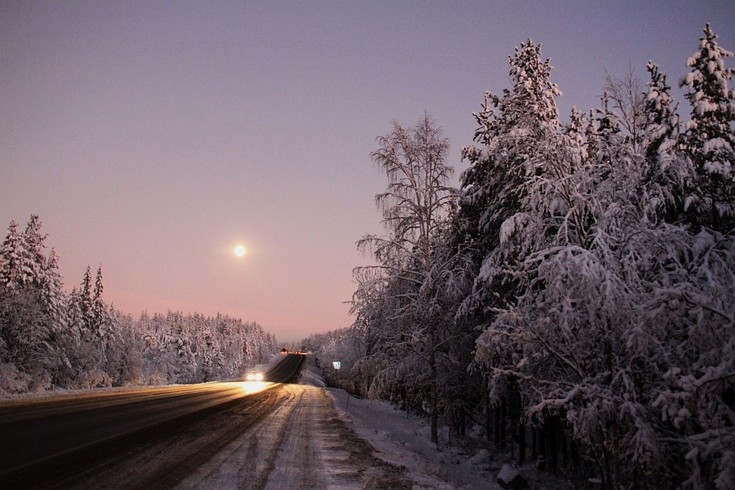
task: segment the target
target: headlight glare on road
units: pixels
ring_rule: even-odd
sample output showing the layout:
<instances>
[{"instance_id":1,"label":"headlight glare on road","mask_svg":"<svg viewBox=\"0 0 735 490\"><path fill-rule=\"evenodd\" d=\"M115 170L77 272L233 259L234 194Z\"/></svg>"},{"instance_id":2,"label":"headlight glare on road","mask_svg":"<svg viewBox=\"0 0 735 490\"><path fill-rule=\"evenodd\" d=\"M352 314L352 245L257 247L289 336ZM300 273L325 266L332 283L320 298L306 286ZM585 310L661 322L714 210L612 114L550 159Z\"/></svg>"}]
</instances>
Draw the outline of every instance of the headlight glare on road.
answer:
<instances>
[{"instance_id":1,"label":"headlight glare on road","mask_svg":"<svg viewBox=\"0 0 735 490\"><path fill-rule=\"evenodd\" d=\"M259 392L264 390L270 386L273 386L270 383L262 381L247 381L242 383L242 390L247 394L251 394Z\"/></svg>"}]
</instances>

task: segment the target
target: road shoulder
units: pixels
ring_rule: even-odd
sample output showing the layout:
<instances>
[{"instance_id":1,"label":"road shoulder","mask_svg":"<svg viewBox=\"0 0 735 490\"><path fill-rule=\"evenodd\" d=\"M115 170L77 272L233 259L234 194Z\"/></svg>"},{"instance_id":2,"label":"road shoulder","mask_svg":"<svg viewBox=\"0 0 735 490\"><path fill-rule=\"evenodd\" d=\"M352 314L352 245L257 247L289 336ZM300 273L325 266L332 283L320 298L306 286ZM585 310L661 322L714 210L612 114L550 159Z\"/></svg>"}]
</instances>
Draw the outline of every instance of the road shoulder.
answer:
<instances>
[{"instance_id":1,"label":"road shoulder","mask_svg":"<svg viewBox=\"0 0 735 490\"><path fill-rule=\"evenodd\" d=\"M426 423L420 419L408 416L385 402L360 399L348 395L344 390L325 387L319 371L312 362L308 362L302 374L301 382L322 387L329 397L336 414L346 427L369 446L377 459L400 470L403 480L411 481L409 488L420 489L473 489L477 488L500 489L490 472L478 467L477 463L454 449L446 448L440 451L429 441L429 429Z\"/></svg>"}]
</instances>

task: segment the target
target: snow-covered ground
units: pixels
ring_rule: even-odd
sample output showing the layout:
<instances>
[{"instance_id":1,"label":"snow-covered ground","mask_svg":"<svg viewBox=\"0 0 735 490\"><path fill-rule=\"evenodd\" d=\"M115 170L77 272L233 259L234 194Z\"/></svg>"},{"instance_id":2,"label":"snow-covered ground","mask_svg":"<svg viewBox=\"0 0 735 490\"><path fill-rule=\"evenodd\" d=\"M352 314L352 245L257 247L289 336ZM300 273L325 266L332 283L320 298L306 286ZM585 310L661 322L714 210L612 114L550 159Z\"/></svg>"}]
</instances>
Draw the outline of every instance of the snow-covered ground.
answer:
<instances>
[{"instance_id":1,"label":"snow-covered ground","mask_svg":"<svg viewBox=\"0 0 735 490\"><path fill-rule=\"evenodd\" d=\"M404 470L404 476L412 479L415 489L502 489L496 481L497 475L508 461L496 460L487 449L483 448L479 438L473 442L472 438L452 446L446 445L447 435L443 434L443 443L438 450L430 441L430 429L426 421L409 415L382 401L359 399L348 395L344 390L324 387L326 391L334 401L335 407L340 417L356 434L370 444L375 450L375 456ZM519 469L520 474L528 483L530 488L556 490L571 488L566 482L547 473L539 472L530 464ZM325 383L311 362L301 376L301 383L325 387Z\"/></svg>"},{"instance_id":2,"label":"snow-covered ground","mask_svg":"<svg viewBox=\"0 0 735 490\"><path fill-rule=\"evenodd\" d=\"M475 489L480 488L495 489L501 487L494 482L495 471L489 460L489 452L479 452L475 455L466 455L448 448L438 451L430 441L428 426L421 420L407 416L385 402L364 400L348 396L344 390L327 388L329 395L333 398L340 417L361 437L367 441L376 451L376 456L385 461L405 469L408 475L418 488L444 489L467 488Z\"/></svg>"}]
</instances>

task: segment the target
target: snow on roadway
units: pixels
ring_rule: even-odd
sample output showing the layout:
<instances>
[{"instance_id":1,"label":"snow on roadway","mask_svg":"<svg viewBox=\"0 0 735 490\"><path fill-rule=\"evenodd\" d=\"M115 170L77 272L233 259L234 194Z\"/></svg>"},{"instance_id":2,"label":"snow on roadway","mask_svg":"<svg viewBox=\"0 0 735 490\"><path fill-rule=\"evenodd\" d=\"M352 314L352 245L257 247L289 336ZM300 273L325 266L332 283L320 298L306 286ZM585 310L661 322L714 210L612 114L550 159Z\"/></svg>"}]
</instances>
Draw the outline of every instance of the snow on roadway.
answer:
<instances>
[{"instance_id":1,"label":"snow on roadway","mask_svg":"<svg viewBox=\"0 0 735 490\"><path fill-rule=\"evenodd\" d=\"M374 456L371 447L346 426L335 410L332 401L322 388L311 383L277 385L271 388L276 394L277 401L268 414L238 434L229 442L211 455L204 463L193 468L185 478L177 484L176 488L198 489L211 488L226 489L230 488L267 490L296 489L411 489L413 484L403 476L401 469Z\"/></svg>"},{"instance_id":2,"label":"snow on roadway","mask_svg":"<svg viewBox=\"0 0 735 490\"><path fill-rule=\"evenodd\" d=\"M477 444L466 450L444 446L439 451L429 441L429 427L422 419L408 416L385 402L363 400L348 396L345 391L326 387L310 355L299 384L287 384L273 388L286 392L273 397L278 401L268 414L253 425L229 438L230 442L192 463L183 479L178 481L175 488L236 488L278 490L283 488L344 490L349 489L500 489L495 480L503 464L492 460L489 452ZM531 471L524 474L532 488L545 489L569 488L561 482ZM164 441L160 445L145 449L138 457L147 461L151 453L161 458L178 459L169 446L177 441ZM122 463L135 466L122 473L131 474L136 467L145 476L150 466L156 469L157 462L152 460L147 463L133 459ZM194 436L217 437L216 428L208 424L193 430ZM237 422L233 427L223 424L223 430L236 429ZM114 486L115 478L110 478L106 484ZM188 447L187 438L179 441ZM119 472L120 466L109 471ZM92 488L81 483L80 488Z\"/></svg>"},{"instance_id":3,"label":"snow on roadway","mask_svg":"<svg viewBox=\"0 0 735 490\"><path fill-rule=\"evenodd\" d=\"M363 400L348 396L344 390L327 388L310 356L298 384L282 385L292 396L271 414L235 440L182 482L177 488L253 488L270 490L291 489L414 489L450 490L457 489L501 489L495 480L503 465L492 460L488 451L477 446L464 450L453 447L445 447L438 451L430 441L428 425L422 419L410 417L384 402ZM564 483L527 468L523 475L533 488L544 489L568 488Z\"/></svg>"},{"instance_id":4,"label":"snow on roadway","mask_svg":"<svg viewBox=\"0 0 735 490\"><path fill-rule=\"evenodd\" d=\"M219 452L179 484L177 488L262 488L268 490L293 489L436 489L441 490L464 489L500 489L495 482L496 471L490 471L488 451L470 458L453 450L437 451L429 441L428 428L418 419L410 418L383 402L360 400L350 397L342 390L326 388L317 368L310 357L298 385L283 385L292 394L291 399L280 406L271 414Z\"/></svg>"}]
</instances>

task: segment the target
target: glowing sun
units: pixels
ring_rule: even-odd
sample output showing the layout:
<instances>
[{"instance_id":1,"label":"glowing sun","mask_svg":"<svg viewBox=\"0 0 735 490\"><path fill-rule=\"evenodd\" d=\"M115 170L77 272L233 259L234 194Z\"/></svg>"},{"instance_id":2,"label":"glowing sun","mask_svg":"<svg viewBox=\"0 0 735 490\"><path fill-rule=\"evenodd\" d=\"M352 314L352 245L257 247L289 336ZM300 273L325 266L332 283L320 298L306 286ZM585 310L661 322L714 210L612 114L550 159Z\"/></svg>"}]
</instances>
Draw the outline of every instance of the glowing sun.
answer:
<instances>
[{"instance_id":1,"label":"glowing sun","mask_svg":"<svg viewBox=\"0 0 735 490\"><path fill-rule=\"evenodd\" d=\"M246 249L243 245L239 244L234 247L234 252L235 256L239 257L243 257L246 253Z\"/></svg>"}]
</instances>

